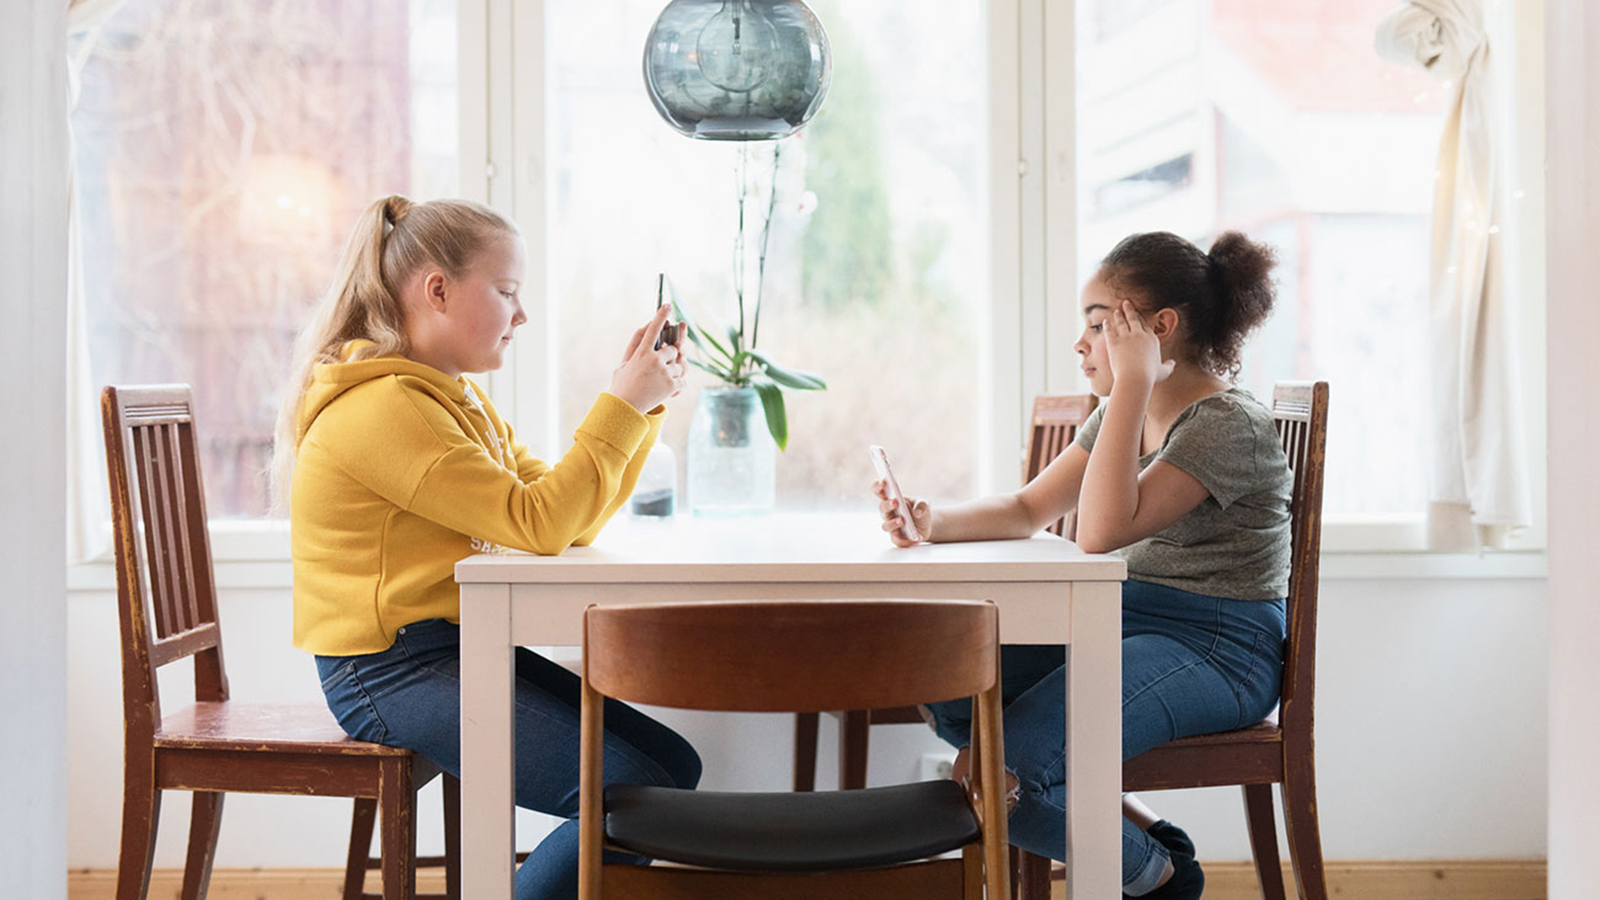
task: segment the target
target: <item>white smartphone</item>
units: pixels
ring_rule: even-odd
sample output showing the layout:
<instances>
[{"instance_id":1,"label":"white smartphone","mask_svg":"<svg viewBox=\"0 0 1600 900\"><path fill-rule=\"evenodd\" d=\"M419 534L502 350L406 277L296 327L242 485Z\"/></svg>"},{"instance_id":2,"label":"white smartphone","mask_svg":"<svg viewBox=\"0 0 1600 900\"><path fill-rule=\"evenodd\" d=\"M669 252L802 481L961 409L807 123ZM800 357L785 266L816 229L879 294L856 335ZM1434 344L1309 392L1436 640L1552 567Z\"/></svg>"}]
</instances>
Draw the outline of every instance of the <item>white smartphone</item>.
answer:
<instances>
[{"instance_id":1,"label":"white smartphone","mask_svg":"<svg viewBox=\"0 0 1600 900\"><path fill-rule=\"evenodd\" d=\"M903 524L898 533L907 540L918 543L923 539L915 526L910 508L894 476L883 446L873 444L869 446L869 452L878 478L884 482L888 498L896 504L898 516L902 519Z\"/></svg>"}]
</instances>

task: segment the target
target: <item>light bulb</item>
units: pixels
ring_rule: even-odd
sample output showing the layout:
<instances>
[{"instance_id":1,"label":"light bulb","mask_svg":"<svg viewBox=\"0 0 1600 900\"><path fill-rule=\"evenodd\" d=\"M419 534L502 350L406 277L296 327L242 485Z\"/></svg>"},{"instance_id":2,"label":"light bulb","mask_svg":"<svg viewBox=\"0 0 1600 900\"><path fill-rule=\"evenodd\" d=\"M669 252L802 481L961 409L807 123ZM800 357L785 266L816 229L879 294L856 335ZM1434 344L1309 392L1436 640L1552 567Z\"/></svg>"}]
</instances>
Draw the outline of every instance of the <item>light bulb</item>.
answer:
<instances>
[{"instance_id":1,"label":"light bulb","mask_svg":"<svg viewBox=\"0 0 1600 900\"><path fill-rule=\"evenodd\" d=\"M749 92L770 78L778 62L777 32L772 23L747 0L724 0L721 9L703 26L697 44L697 60L700 70L707 80L726 91L737 93Z\"/></svg>"}]
</instances>

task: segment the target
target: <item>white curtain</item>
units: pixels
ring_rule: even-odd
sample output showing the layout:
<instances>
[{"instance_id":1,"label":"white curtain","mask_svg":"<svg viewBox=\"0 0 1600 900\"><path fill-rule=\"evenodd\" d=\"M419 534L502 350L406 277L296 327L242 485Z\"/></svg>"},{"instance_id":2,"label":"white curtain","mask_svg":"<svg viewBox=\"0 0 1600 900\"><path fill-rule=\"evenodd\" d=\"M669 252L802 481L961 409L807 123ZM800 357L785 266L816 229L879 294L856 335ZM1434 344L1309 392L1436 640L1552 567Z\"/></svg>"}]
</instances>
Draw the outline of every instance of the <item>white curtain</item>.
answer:
<instances>
[{"instance_id":1,"label":"white curtain","mask_svg":"<svg viewBox=\"0 0 1600 900\"><path fill-rule=\"evenodd\" d=\"M68 204L67 387L68 486L67 549L69 564L100 558L109 551L109 534L104 526L110 516L97 387L91 379L83 289L81 245L75 171L69 124ZM104 23L125 0L71 0L68 4L67 39L80 38L68 57L68 120L78 101L81 73Z\"/></svg>"},{"instance_id":2,"label":"white curtain","mask_svg":"<svg viewBox=\"0 0 1600 900\"><path fill-rule=\"evenodd\" d=\"M1517 370L1516 342L1501 229L1504 210L1490 52L1480 0L1410 0L1393 11L1377 30L1376 49L1384 60L1424 69L1452 92L1439 151L1433 213L1430 278L1432 402L1430 432L1433 438L1428 516L1428 544L1435 549L1478 549L1504 546L1509 535L1530 524L1530 499Z\"/></svg>"}]
</instances>

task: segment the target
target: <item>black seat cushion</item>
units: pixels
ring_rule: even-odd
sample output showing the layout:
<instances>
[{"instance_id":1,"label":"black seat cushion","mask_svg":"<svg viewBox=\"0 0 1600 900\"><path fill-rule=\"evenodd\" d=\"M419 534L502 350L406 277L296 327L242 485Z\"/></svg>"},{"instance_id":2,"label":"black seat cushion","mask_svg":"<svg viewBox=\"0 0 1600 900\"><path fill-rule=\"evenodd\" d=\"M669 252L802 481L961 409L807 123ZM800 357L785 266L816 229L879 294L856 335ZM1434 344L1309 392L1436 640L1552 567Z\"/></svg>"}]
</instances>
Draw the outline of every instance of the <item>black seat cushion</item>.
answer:
<instances>
[{"instance_id":1,"label":"black seat cushion","mask_svg":"<svg viewBox=\"0 0 1600 900\"><path fill-rule=\"evenodd\" d=\"M605 835L612 845L655 859L711 868L750 871L813 871L879 867L927 858L975 842L981 829L960 785L944 780L851 791L786 793L727 793L620 784L605 787Z\"/></svg>"}]
</instances>

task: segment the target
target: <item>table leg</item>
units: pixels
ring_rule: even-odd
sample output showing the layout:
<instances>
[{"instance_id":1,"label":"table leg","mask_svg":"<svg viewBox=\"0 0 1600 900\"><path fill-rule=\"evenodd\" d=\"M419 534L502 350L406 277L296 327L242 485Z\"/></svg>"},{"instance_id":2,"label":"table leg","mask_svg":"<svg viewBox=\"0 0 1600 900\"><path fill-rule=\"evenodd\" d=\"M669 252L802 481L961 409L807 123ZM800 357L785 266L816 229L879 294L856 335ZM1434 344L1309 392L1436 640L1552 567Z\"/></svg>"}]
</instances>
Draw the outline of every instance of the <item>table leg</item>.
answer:
<instances>
[{"instance_id":1,"label":"table leg","mask_svg":"<svg viewBox=\"0 0 1600 900\"><path fill-rule=\"evenodd\" d=\"M503 584L465 584L461 586L461 672L462 897L487 900L511 900L514 889L514 766L515 740L512 709L513 647L508 641L511 634L510 586Z\"/></svg>"},{"instance_id":2,"label":"table leg","mask_svg":"<svg viewBox=\"0 0 1600 900\"><path fill-rule=\"evenodd\" d=\"M1066 745L1068 900L1115 897L1121 891L1120 791L1121 779L1121 584L1085 582L1071 585L1071 642L1067 656Z\"/></svg>"}]
</instances>

